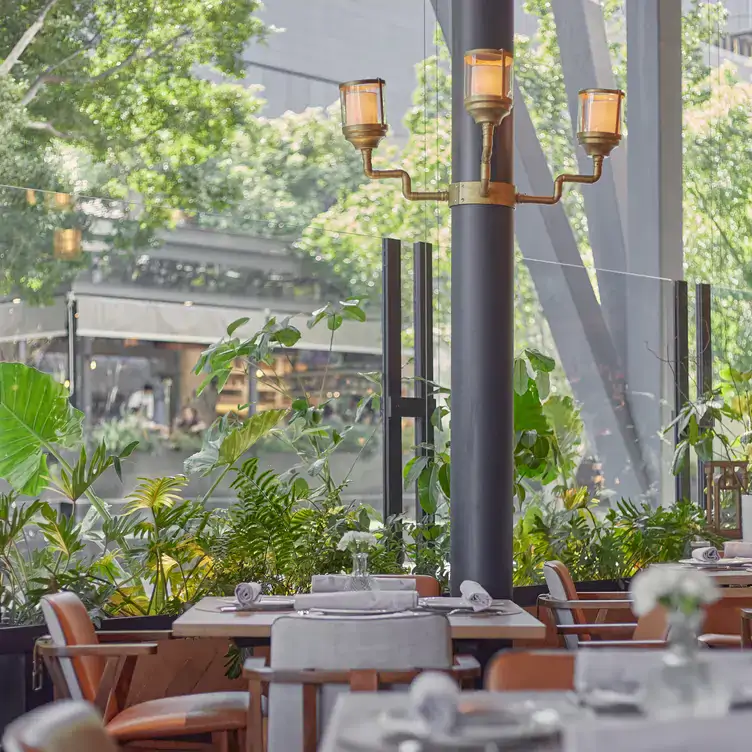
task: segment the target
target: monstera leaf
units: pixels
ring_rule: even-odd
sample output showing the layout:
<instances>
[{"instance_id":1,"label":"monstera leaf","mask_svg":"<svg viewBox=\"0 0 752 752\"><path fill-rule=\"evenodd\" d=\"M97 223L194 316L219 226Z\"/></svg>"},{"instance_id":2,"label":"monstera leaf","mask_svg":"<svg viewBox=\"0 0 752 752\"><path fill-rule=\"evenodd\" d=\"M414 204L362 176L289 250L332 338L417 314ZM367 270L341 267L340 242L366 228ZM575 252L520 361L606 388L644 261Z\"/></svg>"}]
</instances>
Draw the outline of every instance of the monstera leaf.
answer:
<instances>
[{"instance_id":1,"label":"monstera leaf","mask_svg":"<svg viewBox=\"0 0 752 752\"><path fill-rule=\"evenodd\" d=\"M57 456L60 449L73 449L82 441L82 424L83 414L70 404L68 390L51 376L19 363L0 363L0 477L6 480L17 491L34 496L47 486L49 478L46 455L47 451Z\"/></svg>"},{"instance_id":2,"label":"monstera leaf","mask_svg":"<svg viewBox=\"0 0 752 752\"><path fill-rule=\"evenodd\" d=\"M238 460L259 440L265 436L276 426L286 411L278 410L266 410L255 414L240 423L234 416L228 415L215 422L206 433L201 450L187 459L184 464L185 474L206 476L217 469L230 467Z\"/></svg>"}]
</instances>

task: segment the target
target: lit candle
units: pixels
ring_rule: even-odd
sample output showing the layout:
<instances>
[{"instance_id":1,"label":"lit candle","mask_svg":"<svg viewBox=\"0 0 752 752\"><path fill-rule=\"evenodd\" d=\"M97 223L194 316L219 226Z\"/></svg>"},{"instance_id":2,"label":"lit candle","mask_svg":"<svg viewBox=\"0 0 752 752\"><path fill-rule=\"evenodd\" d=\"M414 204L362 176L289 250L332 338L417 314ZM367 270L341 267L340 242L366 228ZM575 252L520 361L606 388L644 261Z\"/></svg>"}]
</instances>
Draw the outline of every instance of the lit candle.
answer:
<instances>
[{"instance_id":1,"label":"lit candle","mask_svg":"<svg viewBox=\"0 0 752 752\"><path fill-rule=\"evenodd\" d=\"M378 93L371 91L355 90L346 92L346 125L380 124Z\"/></svg>"},{"instance_id":2,"label":"lit candle","mask_svg":"<svg viewBox=\"0 0 752 752\"><path fill-rule=\"evenodd\" d=\"M476 62L473 66L472 71L470 96L503 96L503 68L501 64L497 63L482 63Z\"/></svg>"},{"instance_id":3,"label":"lit candle","mask_svg":"<svg viewBox=\"0 0 752 752\"><path fill-rule=\"evenodd\" d=\"M585 105L586 109L584 130L590 132L598 132L618 134L619 130L617 118L618 112L619 100L617 96L594 96Z\"/></svg>"}]
</instances>

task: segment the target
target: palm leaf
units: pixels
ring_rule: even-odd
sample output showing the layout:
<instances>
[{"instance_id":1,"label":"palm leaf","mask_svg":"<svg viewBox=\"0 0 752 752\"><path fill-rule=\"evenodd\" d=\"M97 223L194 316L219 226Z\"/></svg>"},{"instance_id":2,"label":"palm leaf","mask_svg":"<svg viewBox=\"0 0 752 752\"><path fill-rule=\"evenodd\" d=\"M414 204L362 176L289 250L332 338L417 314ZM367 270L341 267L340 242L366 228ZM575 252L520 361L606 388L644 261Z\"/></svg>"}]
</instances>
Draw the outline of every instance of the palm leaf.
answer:
<instances>
[{"instance_id":1,"label":"palm leaf","mask_svg":"<svg viewBox=\"0 0 752 752\"><path fill-rule=\"evenodd\" d=\"M187 478L183 476L152 478L138 478L140 482L135 491L127 497L129 501L124 510L124 514L131 514L140 510L149 510L155 513L165 507L170 507L181 500L180 491L187 483Z\"/></svg>"}]
</instances>

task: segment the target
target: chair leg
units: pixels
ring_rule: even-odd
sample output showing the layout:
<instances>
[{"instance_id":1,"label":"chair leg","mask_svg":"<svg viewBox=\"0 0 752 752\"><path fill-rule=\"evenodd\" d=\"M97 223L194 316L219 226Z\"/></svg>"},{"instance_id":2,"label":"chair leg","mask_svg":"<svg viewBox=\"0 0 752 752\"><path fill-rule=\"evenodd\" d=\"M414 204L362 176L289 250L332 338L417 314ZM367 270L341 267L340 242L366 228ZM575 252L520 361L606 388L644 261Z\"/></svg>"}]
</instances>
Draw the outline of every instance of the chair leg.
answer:
<instances>
[{"instance_id":1,"label":"chair leg","mask_svg":"<svg viewBox=\"0 0 752 752\"><path fill-rule=\"evenodd\" d=\"M212 744L215 752L230 752L230 733L226 730L221 732L216 732L212 734Z\"/></svg>"}]
</instances>

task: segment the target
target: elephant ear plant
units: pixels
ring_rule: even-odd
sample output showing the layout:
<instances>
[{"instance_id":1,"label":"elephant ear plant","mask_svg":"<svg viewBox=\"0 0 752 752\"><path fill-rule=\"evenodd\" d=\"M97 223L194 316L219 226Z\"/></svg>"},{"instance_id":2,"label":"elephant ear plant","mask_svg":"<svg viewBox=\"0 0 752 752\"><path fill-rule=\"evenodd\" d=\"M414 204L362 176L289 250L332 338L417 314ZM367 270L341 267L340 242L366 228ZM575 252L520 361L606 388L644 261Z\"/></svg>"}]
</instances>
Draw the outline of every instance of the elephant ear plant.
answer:
<instances>
[{"instance_id":1,"label":"elephant ear plant","mask_svg":"<svg viewBox=\"0 0 752 752\"><path fill-rule=\"evenodd\" d=\"M100 476L111 468L120 476L121 462L131 454L138 442L129 444L116 454L108 454L104 442L98 446L89 460L83 438L83 413L70 405L68 389L56 381L52 376L20 363L0 363L0 445L4 448L0 459L0 477L8 482L16 492L35 497L51 485L63 496L73 503L84 495L105 519L111 516L104 501L91 490L94 483ZM48 455L56 460L58 473L51 473L48 465ZM78 459L72 464L64 456L78 451Z\"/></svg>"}]
</instances>

